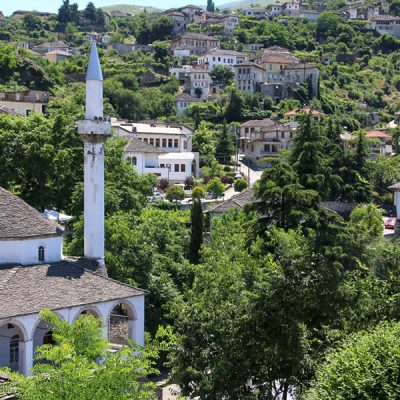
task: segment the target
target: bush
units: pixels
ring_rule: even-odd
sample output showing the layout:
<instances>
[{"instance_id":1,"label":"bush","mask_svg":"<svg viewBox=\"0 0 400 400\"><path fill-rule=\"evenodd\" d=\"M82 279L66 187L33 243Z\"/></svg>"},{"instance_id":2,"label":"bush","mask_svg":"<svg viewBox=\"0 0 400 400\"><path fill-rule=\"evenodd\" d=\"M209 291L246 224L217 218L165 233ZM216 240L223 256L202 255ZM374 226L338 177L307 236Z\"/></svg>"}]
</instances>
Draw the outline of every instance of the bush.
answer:
<instances>
[{"instance_id":1,"label":"bush","mask_svg":"<svg viewBox=\"0 0 400 400\"><path fill-rule=\"evenodd\" d=\"M220 180L223 184L232 184L233 182L233 178L229 176L225 175L221 177Z\"/></svg>"},{"instance_id":2,"label":"bush","mask_svg":"<svg viewBox=\"0 0 400 400\"><path fill-rule=\"evenodd\" d=\"M217 198L223 196L225 189L223 182L222 184L219 178L212 178L207 185L207 191L211 193L213 198Z\"/></svg>"},{"instance_id":3,"label":"bush","mask_svg":"<svg viewBox=\"0 0 400 400\"><path fill-rule=\"evenodd\" d=\"M223 169L225 173L226 172L230 172L231 171L231 167L229 165L225 165Z\"/></svg>"},{"instance_id":4,"label":"bush","mask_svg":"<svg viewBox=\"0 0 400 400\"><path fill-rule=\"evenodd\" d=\"M204 198L206 194L206 189L203 187L205 186L196 186L192 191L192 199L200 199Z\"/></svg>"},{"instance_id":5,"label":"bush","mask_svg":"<svg viewBox=\"0 0 400 400\"><path fill-rule=\"evenodd\" d=\"M238 178L234 183L234 190L238 192L242 192L244 190L248 187L248 181L243 178Z\"/></svg>"},{"instance_id":6,"label":"bush","mask_svg":"<svg viewBox=\"0 0 400 400\"><path fill-rule=\"evenodd\" d=\"M189 189L193 188L194 184L194 180L192 176L189 176L185 178L185 183L184 181L185 186L185 190L187 186Z\"/></svg>"},{"instance_id":7,"label":"bush","mask_svg":"<svg viewBox=\"0 0 400 400\"><path fill-rule=\"evenodd\" d=\"M161 178L158 184L159 189L160 189L164 191L169 187L169 183L167 179L163 178Z\"/></svg>"},{"instance_id":8,"label":"bush","mask_svg":"<svg viewBox=\"0 0 400 400\"><path fill-rule=\"evenodd\" d=\"M208 184L208 182L209 182L211 178L207 175L206 175L204 176L203 177L203 182L204 184Z\"/></svg>"},{"instance_id":9,"label":"bush","mask_svg":"<svg viewBox=\"0 0 400 400\"><path fill-rule=\"evenodd\" d=\"M185 197L185 193L183 188L179 186L172 186L167 190L166 195L167 200L176 202L179 200L183 200Z\"/></svg>"}]
</instances>

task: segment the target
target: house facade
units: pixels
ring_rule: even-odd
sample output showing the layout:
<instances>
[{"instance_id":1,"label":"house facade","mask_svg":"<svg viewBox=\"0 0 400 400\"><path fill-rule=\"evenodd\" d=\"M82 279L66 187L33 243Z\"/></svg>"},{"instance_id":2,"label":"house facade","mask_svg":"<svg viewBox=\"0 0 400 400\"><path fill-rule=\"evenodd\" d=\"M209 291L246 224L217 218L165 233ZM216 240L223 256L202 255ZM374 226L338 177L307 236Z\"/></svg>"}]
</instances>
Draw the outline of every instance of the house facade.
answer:
<instances>
[{"instance_id":1,"label":"house facade","mask_svg":"<svg viewBox=\"0 0 400 400\"><path fill-rule=\"evenodd\" d=\"M203 68L208 71L212 71L215 66L219 65L228 66L233 70L235 65L248 61L248 55L244 53L238 52L231 50L226 50L214 49L209 52L203 56L199 57L198 62L199 67Z\"/></svg>"},{"instance_id":2,"label":"house facade","mask_svg":"<svg viewBox=\"0 0 400 400\"><path fill-rule=\"evenodd\" d=\"M292 141L299 123L291 122L282 124L272 119L264 119L262 120L250 120L240 125L240 145L244 153L246 159L253 163L257 163L265 157L278 157L281 150L286 150L290 149Z\"/></svg>"},{"instance_id":3,"label":"house facade","mask_svg":"<svg viewBox=\"0 0 400 400\"><path fill-rule=\"evenodd\" d=\"M380 35L387 34L392 35L400 39L400 16L383 15L379 15L379 16L372 18L369 23L369 28L377 31Z\"/></svg>"},{"instance_id":4,"label":"house facade","mask_svg":"<svg viewBox=\"0 0 400 400\"><path fill-rule=\"evenodd\" d=\"M191 96L200 98L205 100L209 96L210 92L210 88L212 80L210 73L202 69L194 69L186 75L185 80L185 91L191 95Z\"/></svg>"},{"instance_id":5,"label":"house facade","mask_svg":"<svg viewBox=\"0 0 400 400\"><path fill-rule=\"evenodd\" d=\"M245 93L253 94L257 92L259 87L260 82L265 82L265 69L261 66L252 62L245 62L234 66L235 76L235 80L237 89Z\"/></svg>"},{"instance_id":6,"label":"house facade","mask_svg":"<svg viewBox=\"0 0 400 400\"><path fill-rule=\"evenodd\" d=\"M22 115L27 116L32 112L41 113L45 113L47 109L48 104L50 97L50 93L41 91L29 90L24 91L0 93L0 106L6 107L13 110Z\"/></svg>"},{"instance_id":7,"label":"house facade","mask_svg":"<svg viewBox=\"0 0 400 400\"><path fill-rule=\"evenodd\" d=\"M201 55L206 53L212 49L216 48L220 48L220 40L214 37L199 33L190 32L186 32L173 39L171 48L174 52L175 49L188 50L190 55L193 54Z\"/></svg>"},{"instance_id":8,"label":"house facade","mask_svg":"<svg viewBox=\"0 0 400 400\"><path fill-rule=\"evenodd\" d=\"M262 7L257 7L253 6L255 7L248 7L243 9L242 11L244 16L249 17L261 19L265 19L266 17L266 9Z\"/></svg>"},{"instance_id":9,"label":"house facade","mask_svg":"<svg viewBox=\"0 0 400 400\"><path fill-rule=\"evenodd\" d=\"M182 93L175 97L175 102L177 110L177 114L181 114L190 106L197 103L203 101L197 97L192 96L186 93Z\"/></svg>"},{"instance_id":10,"label":"house facade","mask_svg":"<svg viewBox=\"0 0 400 400\"><path fill-rule=\"evenodd\" d=\"M145 124L122 124L117 126L117 135L127 137L130 140L124 150L124 158L132 164L140 175L148 173L156 175L159 179L163 178L175 183L183 183L188 176L193 176L198 177L199 171L199 154L191 151L192 146L191 138L192 134L181 129L174 127L153 126Z\"/></svg>"}]
</instances>

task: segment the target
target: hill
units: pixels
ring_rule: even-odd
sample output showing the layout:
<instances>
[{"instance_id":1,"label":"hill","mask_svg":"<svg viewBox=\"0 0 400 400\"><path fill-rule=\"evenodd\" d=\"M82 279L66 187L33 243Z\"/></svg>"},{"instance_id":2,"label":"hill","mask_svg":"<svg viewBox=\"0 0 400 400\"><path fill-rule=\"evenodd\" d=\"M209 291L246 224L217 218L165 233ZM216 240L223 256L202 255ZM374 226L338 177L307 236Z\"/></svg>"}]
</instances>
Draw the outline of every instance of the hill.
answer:
<instances>
[{"instance_id":1,"label":"hill","mask_svg":"<svg viewBox=\"0 0 400 400\"><path fill-rule=\"evenodd\" d=\"M242 9L250 6L251 5L255 5L266 6L275 2L277 1L273 0L256 0L258 1L252 0L244 0L242 1L235 1L218 5L216 6L220 9L227 9L225 8L234 9Z\"/></svg>"},{"instance_id":2,"label":"hill","mask_svg":"<svg viewBox=\"0 0 400 400\"><path fill-rule=\"evenodd\" d=\"M126 4L116 4L118 5L113 5L109 6L101 7L104 11L110 14L114 12L118 12L127 13L134 15L138 14L144 11L145 10L149 13L153 13L161 11L162 10L151 6L145 6Z\"/></svg>"}]
</instances>

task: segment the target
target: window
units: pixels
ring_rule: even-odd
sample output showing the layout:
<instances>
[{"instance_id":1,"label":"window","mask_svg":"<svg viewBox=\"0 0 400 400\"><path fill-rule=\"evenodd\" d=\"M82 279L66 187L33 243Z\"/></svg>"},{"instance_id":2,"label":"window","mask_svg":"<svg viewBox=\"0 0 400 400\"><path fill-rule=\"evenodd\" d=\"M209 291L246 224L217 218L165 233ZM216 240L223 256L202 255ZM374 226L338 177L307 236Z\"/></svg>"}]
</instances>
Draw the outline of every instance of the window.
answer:
<instances>
[{"instance_id":1,"label":"window","mask_svg":"<svg viewBox=\"0 0 400 400\"><path fill-rule=\"evenodd\" d=\"M185 172L186 168L185 169L186 165L185 164L181 164L181 172Z\"/></svg>"},{"instance_id":2,"label":"window","mask_svg":"<svg viewBox=\"0 0 400 400\"><path fill-rule=\"evenodd\" d=\"M132 156L132 161L131 161L133 165L137 165L137 158L135 155L133 158Z\"/></svg>"},{"instance_id":3,"label":"window","mask_svg":"<svg viewBox=\"0 0 400 400\"><path fill-rule=\"evenodd\" d=\"M281 138L285 138L285 133L283 132L281 132Z\"/></svg>"},{"instance_id":4,"label":"window","mask_svg":"<svg viewBox=\"0 0 400 400\"><path fill-rule=\"evenodd\" d=\"M148 138L145 138L143 139L144 143L148 143Z\"/></svg>"},{"instance_id":5,"label":"window","mask_svg":"<svg viewBox=\"0 0 400 400\"><path fill-rule=\"evenodd\" d=\"M160 139L156 139L155 142L156 147L160 147Z\"/></svg>"},{"instance_id":6,"label":"window","mask_svg":"<svg viewBox=\"0 0 400 400\"><path fill-rule=\"evenodd\" d=\"M245 128L245 133L249 133L249 128Z\"/></svg>"},{"instance_id":7,"label":"window","mask_svg":"<svg viewBox=\"0 0 400 400\"><path fill-rule=\"evenodd\" d=\"M175 172L179 172L179 164L174 164L174 170Z\"/></svg>"},{"instance_id":8,"label":"window","mask_svg":"<svg viewBox=\"0 0 400 400\"><path fill-rule=\"evenodd\" d=\"M187 147L187 140L184 140L183 145L183 147L186 151Z\"/></svg>"},{"instance_id":9,"label":"window","mask_svg":"<svg viewBox=\"0 0 400 400\"><path fill-rule=\"evenodd\" d=\"M10 340L10 349L9 360L10 364L14 364L18 363L19 355L19 336L17 333L16 335L12 336Z\"/></svg>"},{"instance_id":10,"label":"window","mask_svg":"<svg viewBox=\"0 0 400 400\"><path fill-rule=\"evenodd\" d=\"M149 141L150 145L154 145L154 139L152 138L151 137Z\"/></svg>"},{"instance_id":11,"label":"window","mask_svg":"<svg viewBox=\"0 0 400 400\"><path fill-rule=\"evenodd\" d=\"M268 144L264 144L264 150L262 151L267 152L269 152L267 153L271 152L271 146Z\"/></svg>"},{"instance_id":12,"label":"window","mask_svg":"<svg viewBox=\"0 0 400 400\"><path fill-rule=\"evenodd\" d=\"M168 147L171 148L172 148L172 143L173 143L172 139L168 139Z\"/></svg>"},{"instance_id":13,"label":"window","mask_svg":"<svg viewBox=\"0 0 400 400\"><path fill-rule=\"evenodd\" d=\"M165 168L165 164L161 163L163 164L160 164L160 168Z\"/></svg>"},{"instance_id":14,"label":"window","mask_svg":"<svg viewBox=\"0 0 400 400\"><path fill-rule=\"evenodd\" d=\"M38 251L38 261L40 262L44 262L45 260L45 251L44 246L39 246Z\"/></svg>"},{"instance_id":15,"label":"window","mask_svg":"<svg viewBox=\"0 0 400 400\"><path fill-rule=\"evenodd\" d=\"M174 148L178 148L179 146L179 144L178 139L174 139Z\"/></svg>"},{"instance_id":16,"label":"window","mask_svg":"<svg viewBox=\"0 0 400 400\"><path fill-rule=\"evenodd\" d=\"M162 147L167 147L167 139L162 139Z\"/></svg>"},{"instance_id":17,"label":"window","mask_svg":"<svg viewBox=\"0 0 400 400\"><path fill-rule=\"evenodd\" d=\"M251 146L251 151L254 152L254 145Z\"/></svg>"},{"instance_id":18,"label":"window","mask_svg":"<svg viewBox=\"0 0 400 400\"><path fill-rule=\"evenodd\" d=\"M52 331L47 331L43 338L43 345L49 344L50 345L54 345L55 343L55 342L52 335Z\"/></svg>"}]
</instances>

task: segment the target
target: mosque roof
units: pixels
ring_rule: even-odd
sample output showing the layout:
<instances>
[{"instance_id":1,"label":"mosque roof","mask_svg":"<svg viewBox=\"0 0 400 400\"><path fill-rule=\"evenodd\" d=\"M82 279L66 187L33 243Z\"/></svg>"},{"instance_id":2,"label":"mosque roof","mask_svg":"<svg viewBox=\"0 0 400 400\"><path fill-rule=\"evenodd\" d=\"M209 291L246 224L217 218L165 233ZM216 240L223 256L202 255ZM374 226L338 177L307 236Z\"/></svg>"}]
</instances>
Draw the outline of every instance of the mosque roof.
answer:
<instances>
[{"instance_id":1,"label":"mosque roof","mask_svg":"<svg viewBox=\"0 0 400 400\"><path fill-rule=\"evenodd\" d=\"M95 40L94 42L93 40L89 59L89 63L86 76L86 80L94 80L103 81L103 78L98 53Z\"/></svg>"},{"instance_id":2,"label":"mosque roof","mask_svg":"<svg viewBox=\"0 0 400 400\"><path fill-rule=\"evenodd\" d=\"M62 235L63 231L56 223L47 219L38 211L29 205L17 196L0 187L0 240L19 240L37 237L50 236L58 236Z\"/></svg>"},{"instance_id":3,"label":"mosque roof","mask_svg":"<svg viewBox=\"0 0 400 400\"><path fill-rule=\"evenodd\" d=\"M107 301L145 295L146 292L129 285L118 282L112 279L101 276L94 272L97 267L97 263L88 259L74 258L68 258L60 262L25 266L17 265L0 265L0 319L37 313L46 308L53 310L98 303Z\"/></svg>"}]
</instances>

